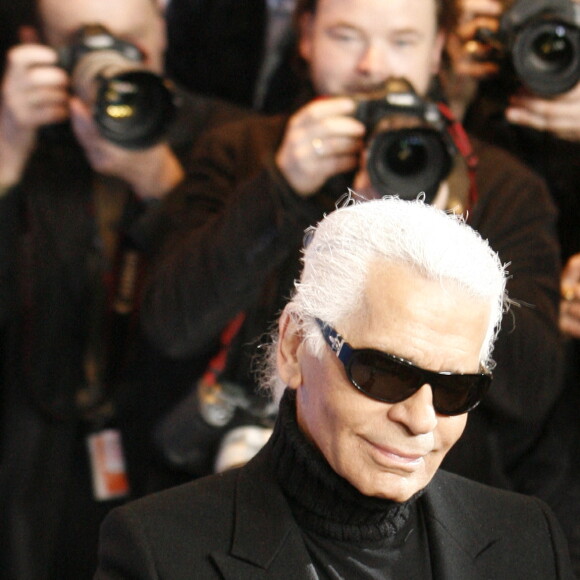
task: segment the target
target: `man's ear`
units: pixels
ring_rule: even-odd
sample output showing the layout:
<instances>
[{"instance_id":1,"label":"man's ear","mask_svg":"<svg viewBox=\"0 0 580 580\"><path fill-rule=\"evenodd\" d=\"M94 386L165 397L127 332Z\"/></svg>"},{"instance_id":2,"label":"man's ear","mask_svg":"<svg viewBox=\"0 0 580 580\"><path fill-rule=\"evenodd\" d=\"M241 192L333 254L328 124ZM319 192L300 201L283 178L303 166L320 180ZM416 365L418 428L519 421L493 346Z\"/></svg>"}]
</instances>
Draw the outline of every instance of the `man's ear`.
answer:
<instances>
[{"instance_id":1,"label":"man's ear","mask_svg":"<svg viewBox=\"0 0 580 580\"><path fill-rule=\"evenodd\" d=\"M310 63L312 57L313 35L314 16L311 12L307 12L302 14L299 21L299 28L298 51L301 57L308 63Z\"/></svg>"},{"instance_id":2,"label":"man's ear","mask_svg":"<svg viewBox=\"0 0 580 580\"><path fill-rule=\"evenodd\" d=\"M18 38L20 43L25 44L37 44L42 42L41 37L39 33L36 28L30 25L21 25L18 29Z\"/></svg>"},{"instance_id":3,"label":"man's ear","mask_svg":"<svg viewBox=\"0 0 580 580\"><path fill-rule=\"evenodd\" d=\"M438 31L432 52L431 60L431 74L435 75L439 74L441 67L441 63L442 55L446 40L446 34L442 31Z\"/></svg>"},{"instance_id":4,"label":"man's ear","mask_svg":"<svg viewBox=\"0 0 580 580\"><path fill-rule=\"evenodd\" d=\"M290 388L297 389L302 383L302 373L299 358L299 350L302 344L302 336L297 324L292 316L286 307L281 316L279 322L279 337L277 353L277 366L280 377L285 384Z\"/></svg>"}]
</instances>

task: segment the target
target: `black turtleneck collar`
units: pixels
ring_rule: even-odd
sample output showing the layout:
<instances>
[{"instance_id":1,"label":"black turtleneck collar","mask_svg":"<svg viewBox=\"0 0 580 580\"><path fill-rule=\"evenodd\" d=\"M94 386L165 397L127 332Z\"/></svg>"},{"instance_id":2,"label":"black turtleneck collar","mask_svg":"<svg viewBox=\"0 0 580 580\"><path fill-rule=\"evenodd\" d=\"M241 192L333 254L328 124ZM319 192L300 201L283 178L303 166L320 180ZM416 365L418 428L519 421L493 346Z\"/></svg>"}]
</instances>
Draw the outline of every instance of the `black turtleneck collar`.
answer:
<instances>
[{"instance_id":1,"label":"black turtleneck collar","mask_svg":"<svg viewBox=\"0 0 580 580\"><path fill-rule=\"evenodd\" d=\"M277 479L287 497L300 526L323 537L338 540L359 543L372 542L393 538L406 527L417 499L422 494L422 490L408 501L403 503L363 495L347 481L335 473L319 451L304 435L298 427L296 416L296 392L287 388L282 399L276 424L270 443L272 462Z\"/></svg>"}]
</instances>

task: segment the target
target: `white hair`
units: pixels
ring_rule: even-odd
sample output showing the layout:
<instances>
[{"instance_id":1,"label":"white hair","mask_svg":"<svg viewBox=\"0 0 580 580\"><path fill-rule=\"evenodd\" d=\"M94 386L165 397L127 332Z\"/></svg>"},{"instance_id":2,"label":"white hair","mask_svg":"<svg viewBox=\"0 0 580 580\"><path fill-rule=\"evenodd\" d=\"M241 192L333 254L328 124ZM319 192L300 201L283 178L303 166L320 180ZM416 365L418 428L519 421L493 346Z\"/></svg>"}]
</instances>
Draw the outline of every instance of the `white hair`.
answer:
<instances>
[{"instance_id":1,"label":"white hair","mask_svg":"<svg viewBox=\"0 0 580 580\"><path fill-rule=\"evenodd\" d=\"M335 327L339 326L364 308L364 294L370 267L378 261L405 265L431 280L453 281L470 296L490 303L490 321L480 355L480 364L491 369L494 365L491 355L502 317L509 303L506 292L507 273L498 256L484 239L466 223L462 216L444 212L420 200L405 201L395 197L387 197L370 201L356 201L351 194L343 205L325 217L318 225L307 230L303 252L303 270L287 309L300 329L312 353L319 357L324 347L323 339L315 319L320 319ZM261 376L262 386L272 391L275 399L279 399L285 387L277 376L275 358L278 336L274 333L272 346Z\"/></svg>"}]
</instances>

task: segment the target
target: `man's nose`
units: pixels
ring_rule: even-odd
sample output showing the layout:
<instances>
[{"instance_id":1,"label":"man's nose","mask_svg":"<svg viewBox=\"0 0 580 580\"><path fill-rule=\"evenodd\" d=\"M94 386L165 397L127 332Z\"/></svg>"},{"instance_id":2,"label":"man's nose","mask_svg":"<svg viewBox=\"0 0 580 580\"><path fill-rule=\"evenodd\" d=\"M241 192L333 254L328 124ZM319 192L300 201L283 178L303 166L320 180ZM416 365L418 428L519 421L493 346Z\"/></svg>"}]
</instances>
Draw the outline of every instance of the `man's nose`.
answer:
<instances>
[{"instance_id":1,"label":"man's nose","mask_svg":"<svg viewBox=\"0 0 580 580\"><path fill-rule=\"evenodd\" d=\"M365 47L358 62L358 67L359 73L377 80L385 80L390 74L390 61L387 50L379 42L369 42Z\"/></svg>"},{"instance_id":2,"label":"man's nose","mask_svg":"<svg viewBox=\"0 0 580 580\"><path fill-rule=\"evenodd\" d=\"M414 435L426 434L432 432L437 425L438 420L436 412L433 405L433 393L430 385L426 383L410 397L398 403L393 404L389 410L388 414L390 419L405 425L408 430Z\"/></svg>"}]
</instances>

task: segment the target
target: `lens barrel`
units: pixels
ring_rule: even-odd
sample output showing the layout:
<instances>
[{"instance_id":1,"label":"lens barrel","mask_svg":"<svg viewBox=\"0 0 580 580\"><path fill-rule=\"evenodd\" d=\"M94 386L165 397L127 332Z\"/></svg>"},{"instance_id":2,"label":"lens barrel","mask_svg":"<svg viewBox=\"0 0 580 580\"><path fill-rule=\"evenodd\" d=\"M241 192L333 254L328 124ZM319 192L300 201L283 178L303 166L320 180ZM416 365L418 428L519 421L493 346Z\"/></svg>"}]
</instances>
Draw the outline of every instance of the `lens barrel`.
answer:
<instances>
[{"instance_id":1,"label":"lens barrel","mask_svg":"<svg viewBox=\"0 0 580 580\"><path fill-rule=\"evenodd\" d=\"M110 78L101 80L94 105L94 117L102 135L110 141L128 149L140 149L150 147L160 140L166 132L169 124L174 119L174 106L172 94L161 77L146 71L131 71L121 73Z\"/></svg>"},{"instance_id":2,"label":"lens barrel","mask_svg":"<svg viewBox=\"0 0 580 580\"><path fill-rule=\"evenodd\" d=\"M100 133L109 141L127 149L141 149L150 147L163 138L175 116L176 109L173 89L170 83L161 76L149 70L143 62L143 56L136 46L111 35L106 28L98 24L83 26L76 34L76 42L60 50L61 65L70 73L72 92L90 107Z\"/></svg>"},{"instance_id":3,"label":"lens barrel","mask_svg":"<svg viewBox=\"0 0 580 580\"><path fill-rule=\"evenodd\" d=\"M373 185L381 195L397 195L403 199L415 199L419 193L424 193L427 202L431 203L437 193L440 182L449 174L452 164L452 158L447 144L439 131L426 127L382 131L374 135L368 149L367 169Z\"/></svg>"},{"instance_id":4,"label":"lens barrel","mask_svg":"<svg viewBox=\"0 0 580 580\"><path fill-rule=\"evenodd\" d=\"M548 98L566 92L575 86L580 79L580 5L572 0L515 0L504 13L501 18L497 39L501 46L508 72L522 85L538 96Z\"/></svg>"},{"instance_id":5,"label":"lens barrel","mask_svg":"<svg viewBox=\"0 0 580 580\"><path fill-rule=\"evenodd\" d=\"M521 82L533 92L540 96L549 97L564 93L573 88L580 79L580 30L576 27L555 21L543 21L524 27L515 37L511 51L513 67Z\"/></svg>"}]
</instances>

